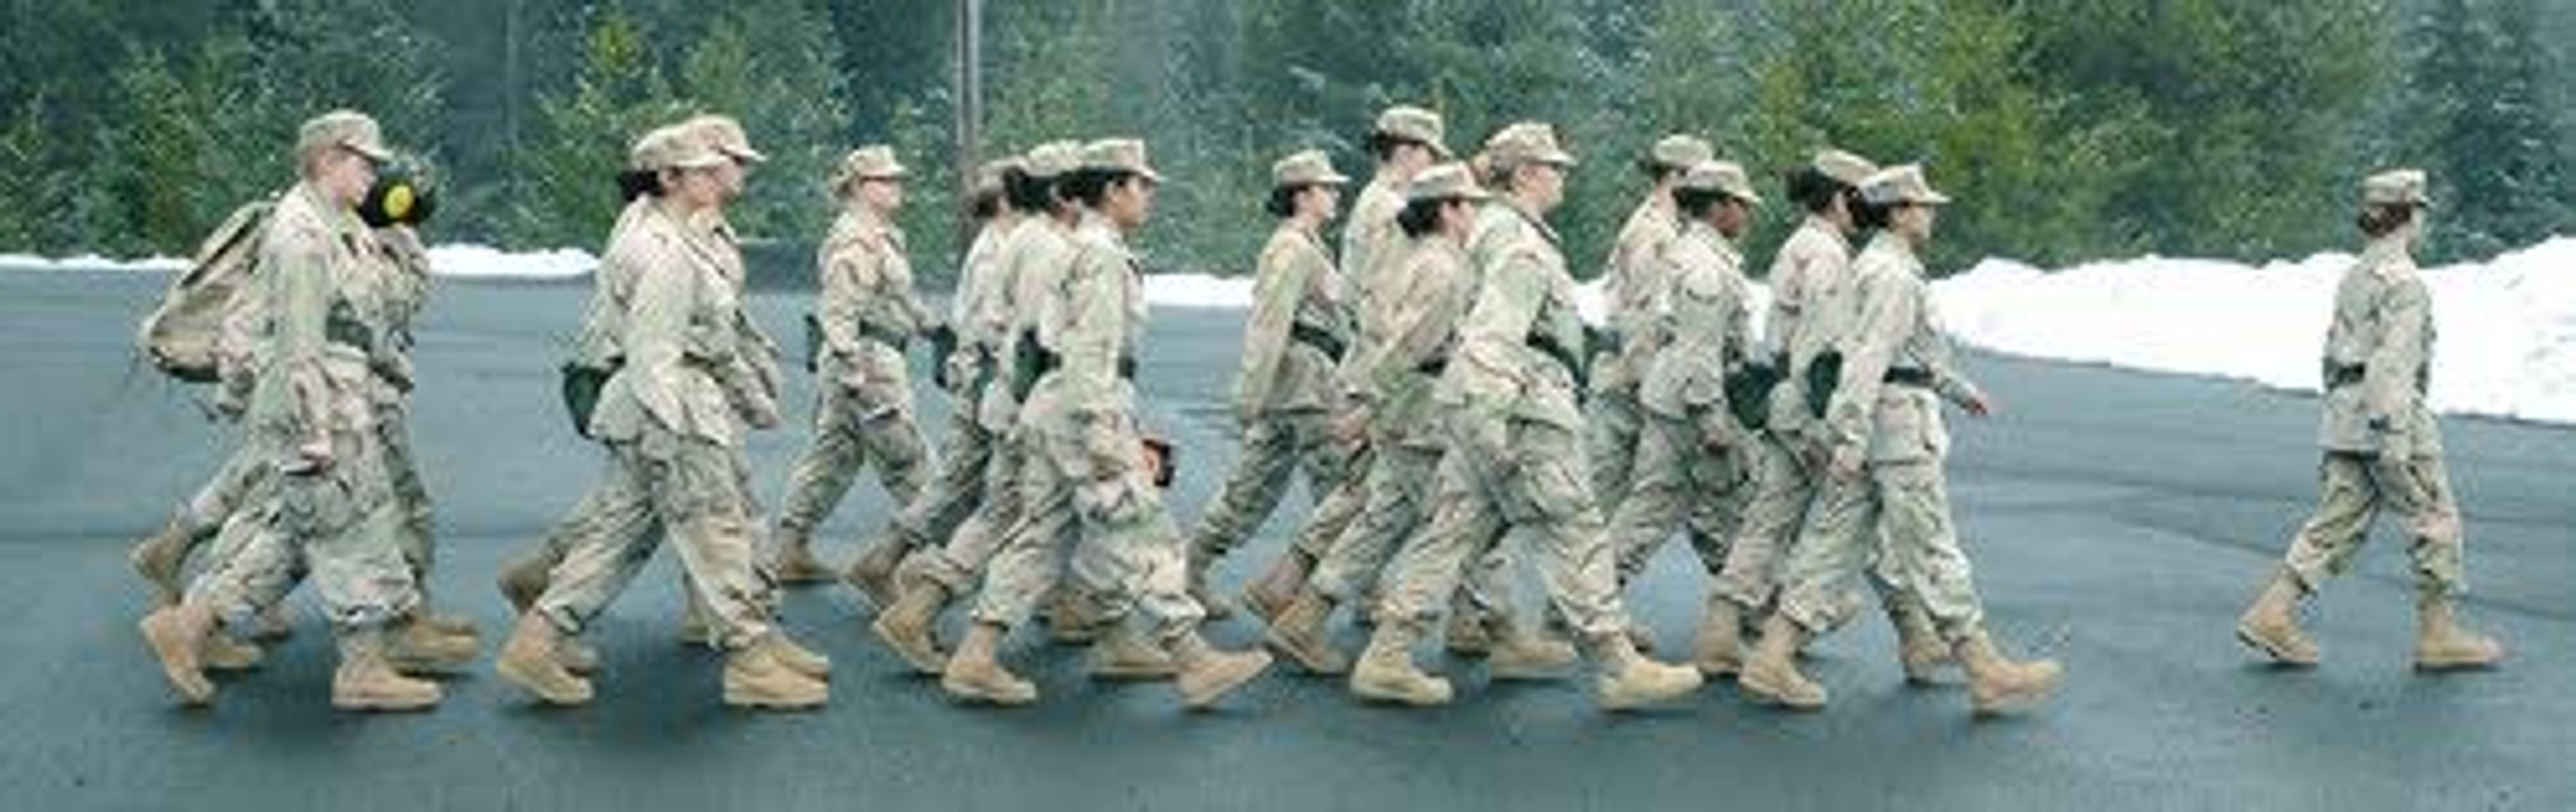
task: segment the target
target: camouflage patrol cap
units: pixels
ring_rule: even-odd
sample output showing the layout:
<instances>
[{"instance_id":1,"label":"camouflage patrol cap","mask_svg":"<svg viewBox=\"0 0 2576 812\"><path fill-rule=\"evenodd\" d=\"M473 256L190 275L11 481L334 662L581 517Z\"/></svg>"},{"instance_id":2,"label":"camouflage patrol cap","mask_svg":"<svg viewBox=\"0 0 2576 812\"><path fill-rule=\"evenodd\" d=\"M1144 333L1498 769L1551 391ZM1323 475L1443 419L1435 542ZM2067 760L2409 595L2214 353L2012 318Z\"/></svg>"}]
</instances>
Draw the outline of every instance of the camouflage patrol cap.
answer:
<instances>
[{"instance_id":1,"label":"camouflage patrol cap","mask_svg":"<svg viewBox=\"0 0 2576 812\"><path fill-rule=\"evenodd\" d=\"M352 110L341 109L324 113L304 122L299 129L296 156L309 156L322 149L337 147L347 149L378 163L390 160L394 153L383 143L380 126L372 117Z\"/></svg>"},{"instance_id":2,"label":"camouflage patrol cap","mask_svg":"<svg viewBox=\"0 0 2576 812\"><path fill-rule=\"evenodd\" d=\"M683 125L659 128L646 134L635 145L630 155L631 168L644 171L658 171L666 169L700 169L723 165L733 160L717 150L699 133L693 132Z\"/></svg>"},{"instance_id":3,"label":"camouflage patrol cap","mask_svg":"<svg viewBox=\"0 0 2576 812\"><path fill-rule=\"evenodd\" d=\"M1832 148L1823 148L1814 157L1810 165L1819 172L1846 185L1858 187L1871 176L1877 174L1880 167L1864 158L1849 152Z\"/></svg>"},{"instance_id":4,"label":"camouflage patrol cap","mask_svg":"<svg viewBox=\"0 0 2576 812\"><path fill-rule=\"evenodd\" d=\"M2415 169L2398 169L2373 174L2363 182L2363 203L2370 205L2433 207L2428 195L2428 176L2424 171Z\"/></svg>"},{"instance_id":5,"label":"camouflage patrol cap","mask_svg":"<svg viewBox=\"0 0 2576 812\"><path fill-rule=\"evenodd\" d=\"M720 154L735 161L752 164L764 163L768 160L766 156L752 147L740 122L732 117L714 114L701 114L686 121L681 126L695 136L706 141L707 145Z\"/></svg>"},{"instance_id":6,"label":"camouflage patrol cap","mask_svg":"<svg viewBox=\"0 0 2576 812\"><path fill-rule=\"evenodd\" d=\"M1476 181L1469 167L1462 163L1452 162L1435 165L1423 170L1415 176L1405 190L1405 197L1408 202L1425 200L1454 199L1481 201L1492 197Z\"/></svg>"},{"instance_id":7,"label":"camouflage patrol cap","mask_svg":"<svg viewBox=\"0 0 2576 812\"><path fill-rule=\"evenodd\" d=\"M845 155L832 177L831 187L839 189L860 181L877 180L898 180L908 175L908 169L899 162L890 146L880 145L868 145L854 149Z\"/></svg>"},{"instance_id":8,"label":"camouflage patrol cap","mask_svg":"<svg viewBox=\"0 0 2576 812\"><path fill-rule=\"evenodd\" d=\"M1678 183L1680 189L1721 193L1749 204L1759 205L1763 200L1753 191L1746 172L1740 165L1725 161L1710 160L1697 163L1687 170Z\"/></svg>"},{"instance_id":9,"label":"camouflage patrol cap","mask_svg":"<svg viewBox=\"0 0 2576 812\"><path fill-rule=\"evenodd\" d=\"M1417 106L1399 105L1387 108L1376 119L1372 133L1385 135L1421 143L1443 160L1452 158L1450 149L1445 145L1445 125L1441 115Z\"/></svg>"},{"instance_id":10,"label":"camouflage patrol cap","mask_svg":"<svg viewBox=\"0 0 2576 812\"><path fill-rule=\"evenodd\" d=\"M1655 142L1650 149L1648 159L1654 165L1665 168L1685 171L1698 165L1716 158L1715 147L1705 139L1685 134L1672 134L1664 137Z\"/></svg>"},{"instance_id":11,"label":"camouflage patrol cap","mask_svg":"<svg viewBox=\"0 0 2576 812\"><path fill-rule=\"evenodd\" d=\"M1018 156L1009 156L985 162L978 170L974 190L976 194L997 194L1002 193L1005 175L1012 171L1027 172L1027 162Z\"/></svg>"},{"instance_id":12,"label":"camouflage patrol cap","mask_svg":"<svg viewBox=\"0 0 2576 812\"><path fill-rule=\"evenodd\" d=\"M1348 183L1350 179L1335 170L1326 154L1319 150L1309 149L1297 152L1275 162L1272 168L1273 186L1277 188L1310 185L1338 185Z\"/></svg>"},{"instance_id":13,"label":"camouflage patrol cap","mask_svg":"<svg viewBox=\"0 0 2576 812\"><path fill-rule=\"evenodd\" d=\"M1044 179L1055 178L1080 168L1081 146L1074 141L1053 141L1036 145L1026 155L1027 171L1030 177Z\"/></svg>"},{"instance_id":14,"label":"camouflage patrol cap","mask_svg":"<svg viewBox=\"0 0 2576 812\"><path fill-rule=\"evenodd\" d=\"M1913 164L1904 164L1882 170L1866 179L1860 186L1864 200L1875 205L1940 205L1952 202L1951 198L1933 189L1928 183L1921 166Z\"/></svg>"},{"instance_id":15,"label":"camouflage patrol cap","mask_svg":"<svg viewBox=\"0 0 2576 812\"><path fill-rule=\"evenodd\" d=\"M1525 121L1512 124L1497 132L1486 141L1482 159L1494 171L1507 172L1525 164L1539 163L1568 168L1576 164L1575 158L1560 147L1554 129L1546 123Z\"/></svg>"},{"instance_id":16,"label":"camouflage patrol cap","mask_svg":"<svg viewBox=\"0 0 2576 812\"><path fill-rule=\"evenodd\" d=\"M1159 184L1164 178L1148 164L1145 142L1129 138L1114 138L1095 141L1084 146L1080 154L1079 167L1083 169L1132 173Z\"/></svg>"}]
</instances>

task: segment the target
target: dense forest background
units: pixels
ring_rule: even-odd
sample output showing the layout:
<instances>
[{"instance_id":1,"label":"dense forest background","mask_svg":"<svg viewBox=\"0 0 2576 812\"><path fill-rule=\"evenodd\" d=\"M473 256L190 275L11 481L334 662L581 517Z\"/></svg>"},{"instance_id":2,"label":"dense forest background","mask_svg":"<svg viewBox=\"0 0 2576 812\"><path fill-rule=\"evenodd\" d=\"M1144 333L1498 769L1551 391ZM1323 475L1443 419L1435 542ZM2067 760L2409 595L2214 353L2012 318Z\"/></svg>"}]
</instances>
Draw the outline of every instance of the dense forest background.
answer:
<instances>
[{"instance_id":1,"label":"dense forest background","mask_svg":"<svg viewBox=\"0 0 2576 812\"><path fill-rule=\"evenodd\" d=\"M2349 246L2354 183L2372 167L2407 163L2433 171L2441 204L2431 251L2437 259L2475 258L2540 240L2568 226L2576 4L2516 0L985 0L983 16L987 155L1056 137L1145 136L1168 179L1159 219L1140 242L1160 269L1242 272L1269 226L1258 208L1272 158L1315 145L1364 178L1359 138L1381 106L1408 101L1444 111L1462 152L1513 119L1554 121L1583 159L1559 223L1586 276L1644 184L1631 162L1649 141L1669 131L1703 133L1776 192L1781 171L1828 141L1888 162L1919 161L1956 197L1934 264L1945 271L1990 254L2048 263L2143 253L2261 259ZM840 152L862 142L893 142L918 172L908 223L925 277L942 279L954 261L951 55L957 15L950 0L446 0L7 0L9 25L0 29L0 250L127 255L183 253L234 204L286 183L293 127L323 108L354 105L383 119L393 141L428 154L447 183L436 241L476 240L513 248L595 247L614 212L613 172L639 131L699 109L737 114L775 161L758 172L736 222L756 239L812 241L830 217L820 182ZM1784 235L1790 207L1774 203L1752 245L1758 256Z\"/></svg>"}]
</instances>

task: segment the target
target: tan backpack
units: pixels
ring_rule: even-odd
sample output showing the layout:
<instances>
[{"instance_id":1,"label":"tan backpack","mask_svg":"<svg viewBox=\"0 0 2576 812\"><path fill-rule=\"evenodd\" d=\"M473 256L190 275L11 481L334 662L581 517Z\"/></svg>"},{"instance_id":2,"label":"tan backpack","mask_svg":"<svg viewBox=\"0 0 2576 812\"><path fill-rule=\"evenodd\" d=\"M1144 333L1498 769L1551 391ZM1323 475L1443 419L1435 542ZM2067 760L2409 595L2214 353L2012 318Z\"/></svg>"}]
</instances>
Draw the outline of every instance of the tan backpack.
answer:
<instances>
[{"instance_id":1,"label":"tan backpack","mask_svg":"<svg viewBox=\"0 0 2576 812\"><path fill-rule=\"evenodd\" d=\"M165 374L186 382L206 383L218 381L224 355L246 348L227 347L227 323L255 294L250 284L256 270L257 255L276 200L272 197L241 205L202 242L187 271L174 278L158 306L142 320L137 336L138 351Z\"/></svg>"}]
</instances>

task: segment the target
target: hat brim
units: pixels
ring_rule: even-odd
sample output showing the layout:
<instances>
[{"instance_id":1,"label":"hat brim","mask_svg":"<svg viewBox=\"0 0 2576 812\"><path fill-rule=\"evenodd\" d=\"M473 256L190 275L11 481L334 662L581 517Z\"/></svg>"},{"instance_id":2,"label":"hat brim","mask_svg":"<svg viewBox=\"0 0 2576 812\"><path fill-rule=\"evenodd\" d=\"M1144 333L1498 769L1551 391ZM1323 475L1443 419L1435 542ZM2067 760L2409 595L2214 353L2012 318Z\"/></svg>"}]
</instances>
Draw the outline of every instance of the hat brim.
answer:
<instances>
[{"instance_id":1,"label":"hat brim","mask_svg":"<svg viewBox=\"0 0 2576 812\"><path fill-rule=\"evenodd\" d=\"M763 153L747 147L741 148L726 148L720 147L718 151L729 159L751 164L762 164L768 162L769 158Z\"/></svg>"},{"instance_id":2,"label":"hat brim","mask_svg":"<svg viewBox=\"0 0 2576 812\"><path fill-rule=\"evenodd\" d=\"M373 162L383 163L391 161L396 155L380 143L370 143L353 140L343 140L339 145Z\"/></svg>"},{"instance_id":3,"label":"hat brim","mask_svg":"<svg viewBox=\"0 0 2576 812\"><path fill-rule=\"evenodd\" d=\"M710 154L705 156L671 161L664 168L688 170L689 169L705 169L719 167L732 163L735 159L722 154Z\"/></svg>"}]
</instances>

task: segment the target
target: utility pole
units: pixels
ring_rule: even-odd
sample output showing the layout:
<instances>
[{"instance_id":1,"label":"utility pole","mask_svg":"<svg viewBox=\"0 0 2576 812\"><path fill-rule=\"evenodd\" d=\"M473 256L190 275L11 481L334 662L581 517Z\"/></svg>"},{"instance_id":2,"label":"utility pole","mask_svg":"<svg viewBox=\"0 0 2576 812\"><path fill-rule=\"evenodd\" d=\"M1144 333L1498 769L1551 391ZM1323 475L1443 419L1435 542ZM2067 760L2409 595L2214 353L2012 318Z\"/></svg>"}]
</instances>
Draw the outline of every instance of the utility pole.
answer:
<instances>
[{"instance_id":1,"label":"utility pole","mask_svg":"<svg viewBox=\"0 0 2576 812\"><path fill-rule=\"evenodd\" d=\"M982 0L956 0L956 38L954 56L954 147L957 196L957 245L961 255L974 237L975 225L969 203L973 196L980 164L981 86L980 52Z\"/></svg>"}]
</instances>

